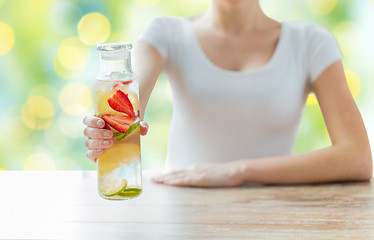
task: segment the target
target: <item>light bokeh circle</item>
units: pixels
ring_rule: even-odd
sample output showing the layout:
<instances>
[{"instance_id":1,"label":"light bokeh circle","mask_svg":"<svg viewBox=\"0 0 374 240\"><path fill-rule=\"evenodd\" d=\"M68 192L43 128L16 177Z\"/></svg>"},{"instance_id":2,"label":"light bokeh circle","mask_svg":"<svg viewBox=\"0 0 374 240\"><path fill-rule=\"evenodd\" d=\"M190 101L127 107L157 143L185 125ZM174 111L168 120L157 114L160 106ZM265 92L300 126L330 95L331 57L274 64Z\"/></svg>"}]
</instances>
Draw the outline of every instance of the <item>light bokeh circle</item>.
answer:
<instances>
[{"instance_id":1,"label":"light bokeh circle","mask_svg":"<svg viewBox=\"0 0 374 240\"><path fill-rule=\"evenodd\" d=\"M48 100L52 102L53 106L54 105L59 102L58 101L56 97L57 95L58 97L58 91L52 86L48 84L43 84L45 83L33 86L29 92L28 96L29 98L37 96L41 96L48 99Z\"/></svg>"},{"instance_id":2,"label":"light bokeh circle","mask_svg":"<svg viewBox=\"0 0 374 240\"><path fill-rule=\"evenodd\" d=\"M347 81L348 86L353 97L354 98L356 99L359 95L361 91L361 81L358 75L352 71L347 69L345 69L345 73Z\"/></svg>"},{"instance_id":3,"label":"light bokeh circle","mask_svg":"<svg viewBox=\"0 0 374 240\"><path fill-rule=\"evenodd\" d=\"M45 140L48 146L55 151L56 151L60 152L68 149L72 146L72 142L68 140L66 136L62 131L58 124L58 120L57 120L48 128L44 131L44 134Z\"/></svg>"},{"instance_id":4,"label":"light bokeh circle","mask_svg":"<svg viewBox=\"0 0 374 240\"><path fill-rule=\"evenodd\" d=\"M44 97L40 96L36 96L32 97L27 100L27 104L35 116L42 118L46 118L53 117L54 113L54 109L52 104L49 100Z\"/></svg>"},{"instance_id":5,"label":"light bokeh circle","mask_svg":"<svg viewBox=\"0 0 374 240\"><path fill-rule=\"evenodd\" d=\"M92 46L94 46L101 42L105 42L108 38L110 36L111 30L109 19L100 13L96 12L95 12L84 15L78 23L78 33L81 40L86 44Z\"/></svg>"},{"instance_id":6,"label":"light bokeh circle","mask_svg":"<svg viewBox=\"0 0 374 240\"><path fill-rule=\"evenodd\" d=\"M340 46L342 51L345 56L356 53L361 47L363 42L363 33L360 27L356 23L352 22L343 22L339 24L333 29L333 34L334 34Z\"/></svg>"},{"instance_id":7,"label":"light bokeh circle","mask_svg":"<svg viewBox=\"0 0 374 240\"><path fill-rule=\"evenodd\" d=\"M62 41L53 59L54 70L61 78L69 80L79 77L85 69L90 57L90 51L89 47L84 44L78 37L72 37L66 39Z\"/></svg>"},{"instance_id":8,"label":"light bokeh circle","mask_svg":"<svg viewBox=\"0 0 374 240\"><path fill-rule=\"evenodd\" d=\"M82 122L83 117L81 116L73 116L62 113L58 118L57 122L60 129L62 133L66 136L70 138L69 141L69 145L72 141L72 139L77 139L83 137L83 131L85 127L85 126Z\"/></svg>"},{"instance_id":9,"label":"light bokeh circle","mask_svg":"<svg viewBox=\"0 0 374 240\"><path fill-rule=\"evenodd\" d=\"M344 70L347 82L347 84L352 95L355 100L359 95L361 91L361 81L358 75L352 71L347 69ZM314 93L312 93L308 96L306 104L309 105L314 105L318 104L318 101Z\"/></svg>"},{"instance_id":10,"label":"light bokeh circle","mask_svg":"<svg viewBox=\"0 0 374 240\"><path fill-rule=\"evenodd\" d=\"M310 93L312 94L309 94L307 98L306 105L314 105L318 104L317 98L316 97L314 93Z\"/></svg>"},{"instance_id":11,"label":"light bokeh circle","mask_svg":"<svg viewBox=\"0 0 374 240\"><path fill-rule=\"evenodd\" d=\"M306 4L306 5L311 12L317 15L324 15L328 14L335 9L336 5L337 7L338 0L305 0Z\"/></svg>"},{"instance_id":12,"label":"light bokeh circle","mask_svg":"<svg viewBox=\"0 0 374 240\"><path fill-rule=\"evenodd\" d=\"M64 112L70 115L83 115L88 113L91 107L92 103L92 96L90 88L80 83L72 83L64 86L59 95L59 102Z\"/></svg>"},{"instance_id":13,"label":"light bokeh circle","mask_svg":"<svg viewBox=\"0 0 374 240\"><path fill-rule=\"evenodd\" d=\"M3 136L7 136L7 144L12 144L10 145L16 144L20 141L18 140L24 139L28 137L32 131L29 127L27 127L22 119L22 105L14 105L7 110L3 116L1 123L4 127L2 132Z\"/></svg>"},{"instance_id":14,"label":"light bokeh circle","mask_svg":"<svg viewBox=\"0 0 374 240\"><path fill-rule=\"evenodd\" d=\"M166 84L166 91L168 100L172 103L173 103L173 98L172 89L170 85L169 80Z\"/></svg>"},{"instance_id":15,"label":"light bokeh circle","mask_svg":"<svg viewBox=\"0 0 374 240\"><path fill-rule=\"evenodd\" d=\"M57 53L57 57L62 66L68 70L79 70L84 68L86 64L87 59L86 61L85 53L80 49L73 46L66 46L59 48L59 50Z\"/></svg>"},{"instance_id":16,"label":"light bokeh circle","mask_svg":"<svg viewBox=\"0 0 374 240\"><path fill-rule=\"evenodd\" d=\"M15 42L14 32L13 30L7 23L0 21L0 55L4 55L6 54L10 51L13 46Z\"/></svg>"},{"instance_id":17,"label":"light bokeh circle","mask_svg":"<svg viewBox=\"0 0 374 240\"><path fill-rule=\"evenodd\" d=\"M21 109L23 123L28 127L33 130L38 130L47 128L51 124L53 120L54 114L54 109L53 105L50 100L42 96L32 96L27 100L25 105Z\"/></svg>"},{"instance_id":18,"label":"light bokeh circle","mask_svg":"<svg viewBox=\"0 0 374 240\"><path fill-rule=\"evenodd\" d=\"M51 155L47 153L43 152L36 152L38 153L34 153L27 157L23 163L23 169L26 170L56 170L55 162Z\"/></svg>"}]
</instances>

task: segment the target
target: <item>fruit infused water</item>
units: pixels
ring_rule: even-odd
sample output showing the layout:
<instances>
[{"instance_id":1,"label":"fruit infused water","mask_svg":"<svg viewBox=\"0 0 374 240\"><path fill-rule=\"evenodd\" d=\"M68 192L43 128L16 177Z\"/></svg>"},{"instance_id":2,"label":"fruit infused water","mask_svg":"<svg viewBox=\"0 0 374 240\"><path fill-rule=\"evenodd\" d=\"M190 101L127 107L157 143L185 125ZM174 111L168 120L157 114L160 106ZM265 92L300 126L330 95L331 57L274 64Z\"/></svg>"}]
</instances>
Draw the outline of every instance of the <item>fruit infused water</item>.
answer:
<instances>
[{"instance_id":1,"label":"fruit infused water","mask_svg":"<svg viewBox=\"0 0 374 240\"><path fill-rule=\"evenodd\" d=\"M128 43L105 43L97 45L97 49L100 53L100 72L94 84L94 97L95 115L103 119L106 122L104 128L112 131L114 144L112 147L106 149L103 155L97 158L98 185L99 195L105 199L118 200L130 199L138 196L142 191L141 168L140 135L139 102L139 86L131 67L131 60L130 50L133 46Z\"/></svg>"}]
</instances>

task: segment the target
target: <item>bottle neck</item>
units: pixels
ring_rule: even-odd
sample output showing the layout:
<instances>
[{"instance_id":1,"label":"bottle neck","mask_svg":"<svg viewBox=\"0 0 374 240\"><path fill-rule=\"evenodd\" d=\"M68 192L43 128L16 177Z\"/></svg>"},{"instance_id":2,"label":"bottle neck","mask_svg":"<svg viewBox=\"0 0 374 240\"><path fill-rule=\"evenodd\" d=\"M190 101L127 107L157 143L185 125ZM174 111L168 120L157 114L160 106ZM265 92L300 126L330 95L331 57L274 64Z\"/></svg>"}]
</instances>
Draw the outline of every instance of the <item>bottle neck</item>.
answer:
<instances>
[{"instance_id":1,"label":"bottle neck","mask_svg":"<svg viewBox=\"0 0 374 240\"><path fill-rule=\"evenodd\" d=\"M126 80L134 78L134 74L132 69L131 66L131 55L129 51L125 58L122 55L120 59L116 58L118 57L109 56L105 53L106 54L102 53L100 55L100 70L99 77L103 80Z\"/></svg>"}]
</instances>

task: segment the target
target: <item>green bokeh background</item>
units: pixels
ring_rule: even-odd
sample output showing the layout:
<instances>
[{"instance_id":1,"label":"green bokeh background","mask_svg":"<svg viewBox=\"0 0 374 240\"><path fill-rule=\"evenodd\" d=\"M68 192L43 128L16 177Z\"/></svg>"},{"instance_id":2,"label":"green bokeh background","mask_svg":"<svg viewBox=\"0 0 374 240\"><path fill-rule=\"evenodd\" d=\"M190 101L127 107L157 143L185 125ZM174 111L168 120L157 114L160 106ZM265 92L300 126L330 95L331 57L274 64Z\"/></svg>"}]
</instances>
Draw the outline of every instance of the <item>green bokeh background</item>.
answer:
<instances>
[{"instance_id":1,"label":"green bokeh background","mask_svg":"<svg viewBox=\"0 0 374 240\"><path fill-rule=\"evenodd\" d=\"M82 69L67 79L56 72L56 67L53 62L59 48L64 40L71 37L79 37L77 26L82 17L93 12L99 12L110 21L111 34L106 41L125 41L135 43L136 39L152 18L159 16L189 16L201 13L209 6L211 0L122 0L95 1L81 0L74 1L44 0L0 0L0 22L6 23L13 30L15 43L7 53L0 56L0 168L11 170L34 169L53 169L62 170L85 169L96 169L95 165L85 157L82 117L86 114L93 113L92 107L87 102L87 98L93 98L82 90L90 89L98 69L99 60L94 46L85 46L88 58L82 62ZM262 5L265 12L271 17L279 21L298 20L312 20L320 23L333 32L341 45L344 55L344 67L354 74L353 88L360 89L356 101L363 115L370 137L374 135L373 122L373 88L374 30L374 0L263 0ZM150 124L150 132L142 140L143 169L161 169L164 165L172 108L172 101L166 76L162 73L153 92L147 108L145 119ZM317 104L306 106L295 149L296 153L312 150L330 145L324 122ZM51 116L35 118L34 125L30 126L28 118L32 113L26 114L31 99L40 96L48 101L47 105L53 109ZM70 84L81 87L76 94L85 93L83 99L72 95L72 100L83 106L79 111L71 112L62 107L67 101L61 99L62 90ZM0 30L0 43L9 36L2 35ZM72 54L72 62L77 55Z\"/></svg>"}]
</instances>

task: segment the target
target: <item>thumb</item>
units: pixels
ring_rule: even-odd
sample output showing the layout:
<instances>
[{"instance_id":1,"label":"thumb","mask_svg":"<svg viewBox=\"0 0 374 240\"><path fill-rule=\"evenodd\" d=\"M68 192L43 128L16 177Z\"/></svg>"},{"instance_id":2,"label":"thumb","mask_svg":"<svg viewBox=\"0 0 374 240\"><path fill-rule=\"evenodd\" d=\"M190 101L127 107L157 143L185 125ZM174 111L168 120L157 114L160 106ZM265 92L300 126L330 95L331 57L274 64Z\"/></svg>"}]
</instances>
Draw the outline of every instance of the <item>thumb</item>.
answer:
<instances>
[{"instance_id":1,"label":"thumb","mask_svg":"<svg viewBox=\"0 0 374 240\"><path fill-rule=\"evenodd\" d=\"M143 137L144 136L147 134L149 127L147 123L142 121L140 123L140 133Z\"/></svg>"}]
</instances>

